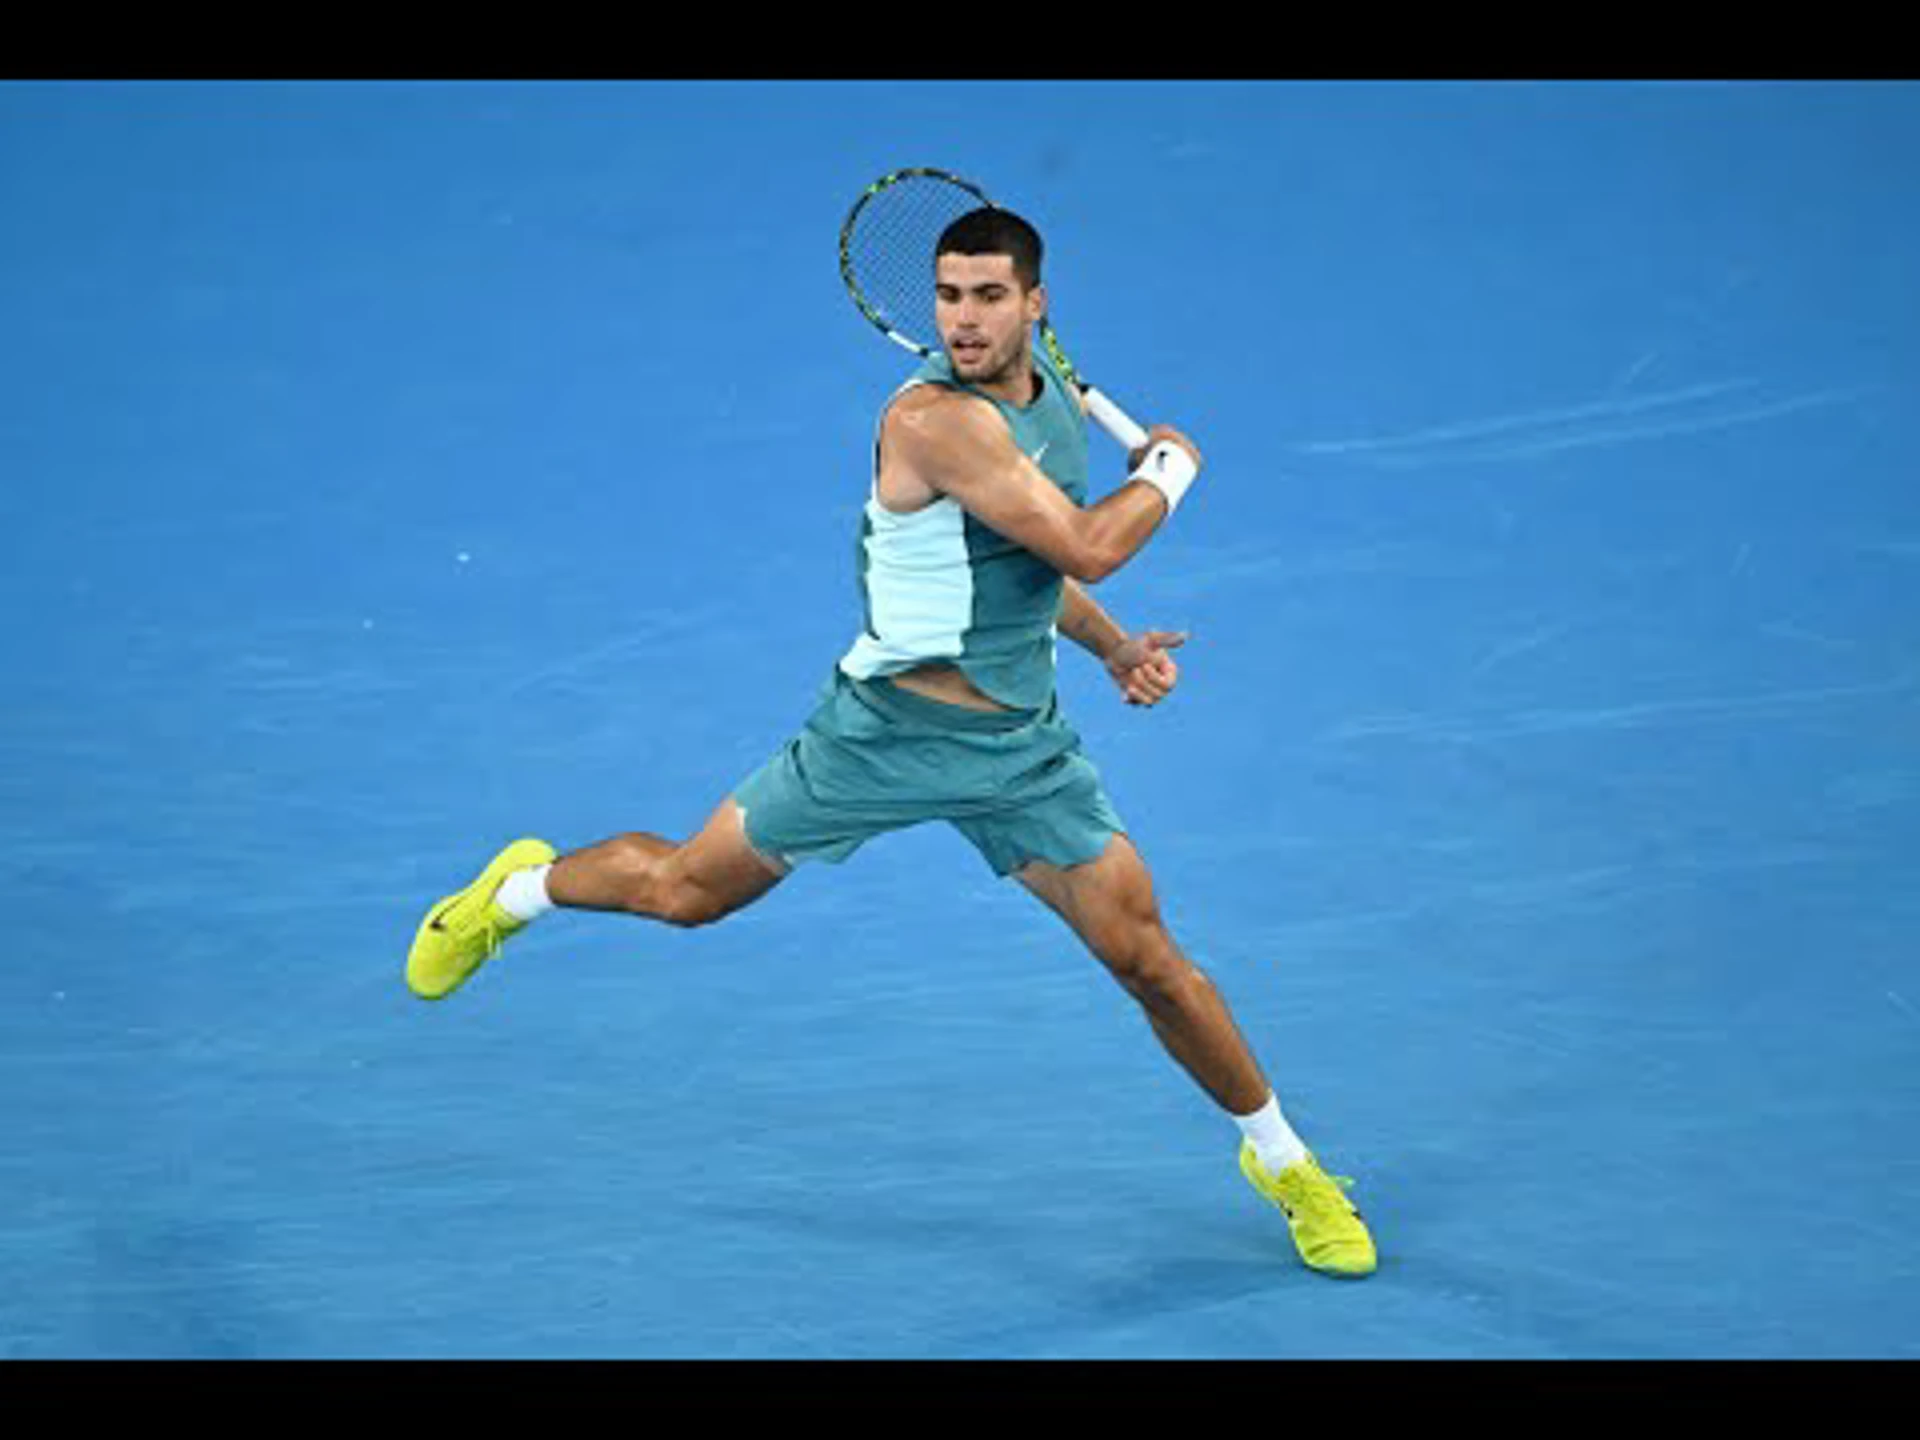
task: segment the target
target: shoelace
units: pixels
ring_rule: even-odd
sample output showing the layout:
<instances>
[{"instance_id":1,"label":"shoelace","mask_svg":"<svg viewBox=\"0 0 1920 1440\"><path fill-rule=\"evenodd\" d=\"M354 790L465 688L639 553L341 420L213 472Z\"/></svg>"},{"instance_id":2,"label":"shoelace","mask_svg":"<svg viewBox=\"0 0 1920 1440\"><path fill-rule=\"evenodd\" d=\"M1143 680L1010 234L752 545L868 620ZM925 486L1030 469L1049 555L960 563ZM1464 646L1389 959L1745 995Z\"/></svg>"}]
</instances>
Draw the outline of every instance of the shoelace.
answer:
<instances>
[{"instance_id":1,"label":"shoelace","mask_svg":"<svg viewBox=\"0 0 1920 1440\"><path fill-rule=\"evenodd\" d=\"M1332 1175L1318 1169L1317 1165L1309 1172L1331 1183L1325 1185L1317 1184L1310 1179L1302 1183L1288 1198L1298 1209L1321 1215L1343 1216L1358 1213L1344 1193L1356 1183L1351 1177Z\"/></svg>"},{"instance_id":2,"label":"shoelace","mask_svg":"<svg viewBox=\"0 0 1920 1440\"><path fill-rule=\"evenodd\" d=\"M481 961L490 961L499 953L504 944L505 928L494 916L494 905L484 902L477 922L482 948ZM452 918L460 905L448 906L441 917L447 924L447 929L458 929Z\"/></svg>"},{"instance_id":3,"label":"shoelace","mask_svg":"<svg viewBox=\"0 0 1920 1440\"><path fill-rule=\"evenodd\" d=\"M494 918L495 910L493 905L489 904L483 912L480 923L483 940L483 959L489 961L499 953L510 928Z\"/></svg>"}]
</instances>

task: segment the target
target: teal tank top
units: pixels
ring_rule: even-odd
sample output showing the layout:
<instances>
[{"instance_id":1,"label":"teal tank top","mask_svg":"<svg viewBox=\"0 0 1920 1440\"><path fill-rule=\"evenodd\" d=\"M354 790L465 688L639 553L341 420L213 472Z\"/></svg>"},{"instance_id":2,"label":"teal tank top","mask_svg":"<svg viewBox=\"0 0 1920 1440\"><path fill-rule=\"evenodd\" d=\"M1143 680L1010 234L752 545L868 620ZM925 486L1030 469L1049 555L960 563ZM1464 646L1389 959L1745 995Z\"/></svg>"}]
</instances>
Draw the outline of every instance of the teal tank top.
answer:
<instances>
[{"instance_id":1,"label":"teal tank top","mask_svg":"<svg viewBox=\"0 0 1920 1440\"><path fill-rule=\"evenodd\" d=\"M1055 681L1055 628L1064 580L1049 563L975 519L949 496L907 516L888 512L877 503L877 469L862 516L857 547L858 582L865 626L838 665L854 679L871 679L935 661L955 664L985 695L1016 709L1039 710L1052 699ZM1038 347L1032 359L1041 383L1039 395L1025 407L999 400L957 380L944 352L927 361L902 385L937 384L979 396L993 404L1006 422L1015 443L1077 506L1086 504L1088 476L1087 426L1069 382Z\"/></svg>"}]
</instances>

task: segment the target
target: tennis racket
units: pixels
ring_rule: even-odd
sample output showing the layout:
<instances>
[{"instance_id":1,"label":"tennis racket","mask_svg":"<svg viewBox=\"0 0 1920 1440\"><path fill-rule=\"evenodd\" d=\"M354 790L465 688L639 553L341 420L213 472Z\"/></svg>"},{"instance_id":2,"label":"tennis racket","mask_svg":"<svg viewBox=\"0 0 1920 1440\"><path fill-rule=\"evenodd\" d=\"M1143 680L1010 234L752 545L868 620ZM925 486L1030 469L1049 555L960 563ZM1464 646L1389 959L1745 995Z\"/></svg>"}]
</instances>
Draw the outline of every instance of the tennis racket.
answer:
<instances>
[{"instance_id":1,"label":"tennis racket","mask_svg":"<svg viewBox=\"0 0 1920 1440\"><path fill-rule=\"evenodd\" d=\"M839 237L839 263L844 284L860 313L891 340L925 359L939 348L922 337L939 335L934 319L932 270L936 241L947 225L969 211L995 204L978 185L938 168L915 167L893 171L869 185L847 215ZM1041 320L1040 340L1063 375L1083 392L1089 414L1130 452L1147 445L1148 433L1107 397L1078 376L1048 318Z\"/></svg>"}]
</instances>

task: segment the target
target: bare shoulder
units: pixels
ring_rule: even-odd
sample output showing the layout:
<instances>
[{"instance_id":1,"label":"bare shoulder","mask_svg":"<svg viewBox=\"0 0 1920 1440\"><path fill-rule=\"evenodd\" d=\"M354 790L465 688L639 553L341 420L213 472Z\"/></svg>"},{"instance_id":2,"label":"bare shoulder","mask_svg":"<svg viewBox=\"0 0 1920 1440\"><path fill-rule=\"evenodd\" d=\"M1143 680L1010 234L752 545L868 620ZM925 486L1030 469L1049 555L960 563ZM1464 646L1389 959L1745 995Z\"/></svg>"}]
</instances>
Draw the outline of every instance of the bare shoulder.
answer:
<instances>
[{"instance_id":1,"label":"bare shoulder","mask_svg":"<svg viewBox=\"0 0 1920 1440\"><path fill-rule=\"evenodd\" d=\"M1013 447L1010 432L992 404L983 398L938 385L918 385L896 397L887 409L882 428L883 447L892 456L929 471L943 471L956 464L977 464L1001 450Z\"/></svg>"},{"instance_id":2,"label":"bare shoulder","mask_svg":"<svg viewBox=\"0 0 1920 1440\"><path fill-rule=\"evenodd\" d=\"M879 439L876 497L883 508L898 513L912 513L930 504L942 495L940 477L953 467L957 435L966 431L972 407L989 408L972 397L934 385L916 385L893 397L883 415Z\"/></svg>"},{"instance_id":3,"label":"bare shoulder","mask_svg":"<svg viewBox=\"0 0 1920 1440\"><path fill-rule=\"evenodd\" d=\"M898 395L887 408L884 425L889 431L914 439L933 438L955 432L966 433L993 422L997 417L991 404L979 397L938 384L918 384Z\"/></svg>"}]
</instances>

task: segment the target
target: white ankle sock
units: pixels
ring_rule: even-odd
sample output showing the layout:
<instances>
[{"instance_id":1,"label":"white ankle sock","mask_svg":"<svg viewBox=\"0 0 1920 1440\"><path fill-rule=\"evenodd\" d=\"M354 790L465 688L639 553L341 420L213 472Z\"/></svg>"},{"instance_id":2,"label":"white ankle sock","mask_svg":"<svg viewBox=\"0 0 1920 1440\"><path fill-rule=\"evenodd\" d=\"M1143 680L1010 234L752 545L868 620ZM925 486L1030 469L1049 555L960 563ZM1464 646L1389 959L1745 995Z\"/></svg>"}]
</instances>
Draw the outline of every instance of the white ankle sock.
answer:
<instances>
[{"instance_id":1,"label":"white ankle sock","mask_svg":"<svg viewBox=\"0 0 1920 1440\"><path fill-rule=\"evenodd\" d=\"M1234 1117L1243 1134L1253 1145L1262 1167L1272 1174L1305 1158L1308 1153L1307 1148L1282 1115L1275 1095L1270 1094L1268 1101L1260 1110L1248 1115Z\"/></svg>"},{"instance_id":2,"label":"white ankle sock","mask_svg":"<svg viewBox=\"0 0 1920 1440\"><path fill-rule=\"evenodd\" d=\"M521 921L530 921L554 907L546 889L546 877L552 865L541 865L515 871L508 875L495 896L495 903L508 914Z\"/></svg>"}]
</instances>

